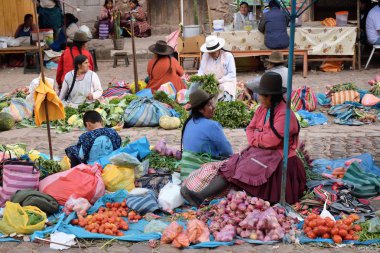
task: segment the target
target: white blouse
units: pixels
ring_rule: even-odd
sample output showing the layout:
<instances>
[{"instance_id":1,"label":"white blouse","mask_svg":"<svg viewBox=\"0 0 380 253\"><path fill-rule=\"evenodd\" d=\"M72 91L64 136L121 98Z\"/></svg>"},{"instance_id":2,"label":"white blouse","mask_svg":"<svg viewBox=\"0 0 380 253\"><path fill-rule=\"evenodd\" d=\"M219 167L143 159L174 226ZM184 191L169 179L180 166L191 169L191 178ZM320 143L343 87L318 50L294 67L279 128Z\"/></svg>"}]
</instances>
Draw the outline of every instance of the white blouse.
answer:
<instances>
[{"instance_id":1,"label":"white blouse","mask_svg":"<svg viewBox=\"0 0 380 253\"><path fill-rule=\"evenodd\" d=\"M65 106L69 105L76 108L81 104L85 102L90 102L88 103L94 102L94 100L99 99L102 95L103 91L100 80L97 74L91 70L87 71L84 75L77 76L74 86L71 93L66 101L64 100L71 87L74 75L74 69L65 75L65 77L60 94L60 98ZM87 97L91 92L93 95L93 100L88 100Z\"/></svg>"}]
</instances>

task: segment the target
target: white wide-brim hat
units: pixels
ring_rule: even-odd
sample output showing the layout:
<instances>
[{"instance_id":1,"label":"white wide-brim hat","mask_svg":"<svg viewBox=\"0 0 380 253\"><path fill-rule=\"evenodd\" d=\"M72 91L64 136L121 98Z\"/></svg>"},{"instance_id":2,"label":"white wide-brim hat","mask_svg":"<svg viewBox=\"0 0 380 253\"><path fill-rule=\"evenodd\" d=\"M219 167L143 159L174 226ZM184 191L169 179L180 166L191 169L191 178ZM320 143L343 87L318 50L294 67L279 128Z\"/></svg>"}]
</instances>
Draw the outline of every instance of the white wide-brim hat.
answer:
<instances>
[{"instance_id":1,"label":"white wide-brim hat","mask_svg":"<svg viewBox=\"0 0 380 253\"><path fill-rule=\"evenodd\" d=\"M211 36L206 37L206 39L205 43L201 46L200 50L204 53L209 53L214 52L223 48L225 44L225 40L223 38L219 38L216 36L211 35Z\"/></svg>"}]
</instances>

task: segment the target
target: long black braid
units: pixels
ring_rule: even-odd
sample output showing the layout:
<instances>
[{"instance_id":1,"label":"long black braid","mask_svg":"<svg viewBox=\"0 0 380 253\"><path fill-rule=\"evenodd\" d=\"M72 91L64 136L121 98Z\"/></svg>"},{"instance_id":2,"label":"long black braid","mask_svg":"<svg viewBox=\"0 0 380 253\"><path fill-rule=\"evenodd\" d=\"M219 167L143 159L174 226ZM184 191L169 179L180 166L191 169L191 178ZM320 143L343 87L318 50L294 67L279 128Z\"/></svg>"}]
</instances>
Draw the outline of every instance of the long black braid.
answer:
<instances>
[{"instance_id":1,"label":"long black braid","mask_svg":"<svg viewBox=\"0 0 380 253\"><path fill-rule=\"evenodd\" d=\"M73 60L74 58L74 57L72 49L75 47L77 47L79 51L79 54L82 55L82 47L84 46L85 42L76 42L76 41L71 44L69 48L70 48L70 53Z\"/></svg>"},{"instance_id":2,"label":"long black braid","mask_svg":"<svg viewBox=\"0 0 380 253\"><path fill-rule=\"evenodd\" d=\"M286 102L282 94L278 95L272 95L271 98L270 116L269 120L270 126L271 129L276 136L280 139L284 139L284 137L280 135L274 126L275 108L281 101ZM300 130L300 127L298 122L297 120L298 126L298 134Z\"/></svg>"},{"instance_id":3,"label":"long black braid","mask_svg":"<svg viewBox=\"0 0 380 253\"><path fill-rule=\"evenodd\" d=\"M185 121L182 129L181 138L181 154L183 151L183 138L185 130L186 127L188 123L191 119L195 119L204 118L204 115L199 111L205 106L206 106L209 101L210 100L208 100L203 103L195 108L192 109L190 115Z\"/></svg>"},{"instance_id":4,"label":"long black braid","mask_svg":"<svg viewBox=\"0 0 380 253\"><path fill-rule=\"evenodd\" d=\"M164 73L166 74L168 72L172 72L172 61L171 56L165 55L158 55L157 53L157 58L153 65L150 75L150 79L153 79L153 71L155 67L159 60L167 57L168 58L169 58L170 65L168 70Z\"/></svg>"},{"instance_id":5,"label":"long black braid","mask_svg":"<svg viewBox=\"0 0 380 253\"><path fill-rule=\"evenodd\" d=\"M74 73L72 83L69 90L66 95L64 100L67 101L72 91L75 84L76 79L79 67L79 65L80 65L88 59L86 56L82 55L78 55L74 60Z\"/></svg>"}]
</instances>

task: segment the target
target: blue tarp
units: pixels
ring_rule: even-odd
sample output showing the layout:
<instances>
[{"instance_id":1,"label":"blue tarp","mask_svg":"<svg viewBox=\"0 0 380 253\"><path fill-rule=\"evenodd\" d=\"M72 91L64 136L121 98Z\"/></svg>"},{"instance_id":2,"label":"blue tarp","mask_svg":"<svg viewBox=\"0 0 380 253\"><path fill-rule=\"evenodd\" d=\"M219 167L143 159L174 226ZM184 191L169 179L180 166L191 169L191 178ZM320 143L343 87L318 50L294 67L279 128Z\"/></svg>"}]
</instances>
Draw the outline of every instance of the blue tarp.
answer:
<instances>
[{"instance_id":1,"label":"blue tarp","mask_svg":"<svg viewBox=\"0 0 380 253\"><path fill-rule=\"evenodd\" d=\"M359 159L362 161L360 164L361 167L365 172L374 174L380 177L380 169L375 163L372 155L368 153L367 153L360 155L349 158L335 159L337 160L320 159L314 160L312 164L313 170L314 171L320 174L324 173L329 174L333 173L333 172L325 167L329 166L332 168L343 167L345 166L345 162L354 158Z\"/></svg>"},{"instance_id":2,"label":"blue tarp","mask_svg":"<svg viewBox=\"0 0 380 253\"><path fill-rule=\"evenodd\" d=\"M299 110L297 113L304 119L308 121L309 126L320 125L326 124L328 120L326 116L322 113L316 113L310 112L306 110Z\"/></svg>"}]
</instances>

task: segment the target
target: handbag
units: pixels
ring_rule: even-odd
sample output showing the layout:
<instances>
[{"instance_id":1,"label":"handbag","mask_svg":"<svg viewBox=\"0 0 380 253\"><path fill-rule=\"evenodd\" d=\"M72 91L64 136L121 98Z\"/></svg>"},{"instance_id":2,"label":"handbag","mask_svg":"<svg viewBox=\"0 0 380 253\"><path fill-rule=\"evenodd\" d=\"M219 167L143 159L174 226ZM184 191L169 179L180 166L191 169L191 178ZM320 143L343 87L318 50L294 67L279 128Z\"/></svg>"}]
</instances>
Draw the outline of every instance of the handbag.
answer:
<instances>
[{"instance_id":1,"label":"handbag","mask_svg":"<svg viewBox=\"0 0 380 253\"><path fill-rule=\"evenodd\" d=\"M38 190L39 183L40 173L37 168L33 162L20 160L16 159L12 159L9 151L10 156L8 160L3 159L1 172L2 176L2 181L3 185L0 188L0 206L3 207L6 201L10 200L11 196L19 190L27 190L25 189L34 190Z\"/></svg>"},{"instance_id":2,"label":"handbag","mask_svg":"<svg viewBox=\"0 0 380 253\"><path fill-rule=\"evenodd\" d=\"M304 86L303 87L292 92L291 99L292 107L297 111L302 110L306 110L310 112L314 111L317 107L317 100L316 96L314 92L310 87Z\"/></svg>"}]
</instances>

